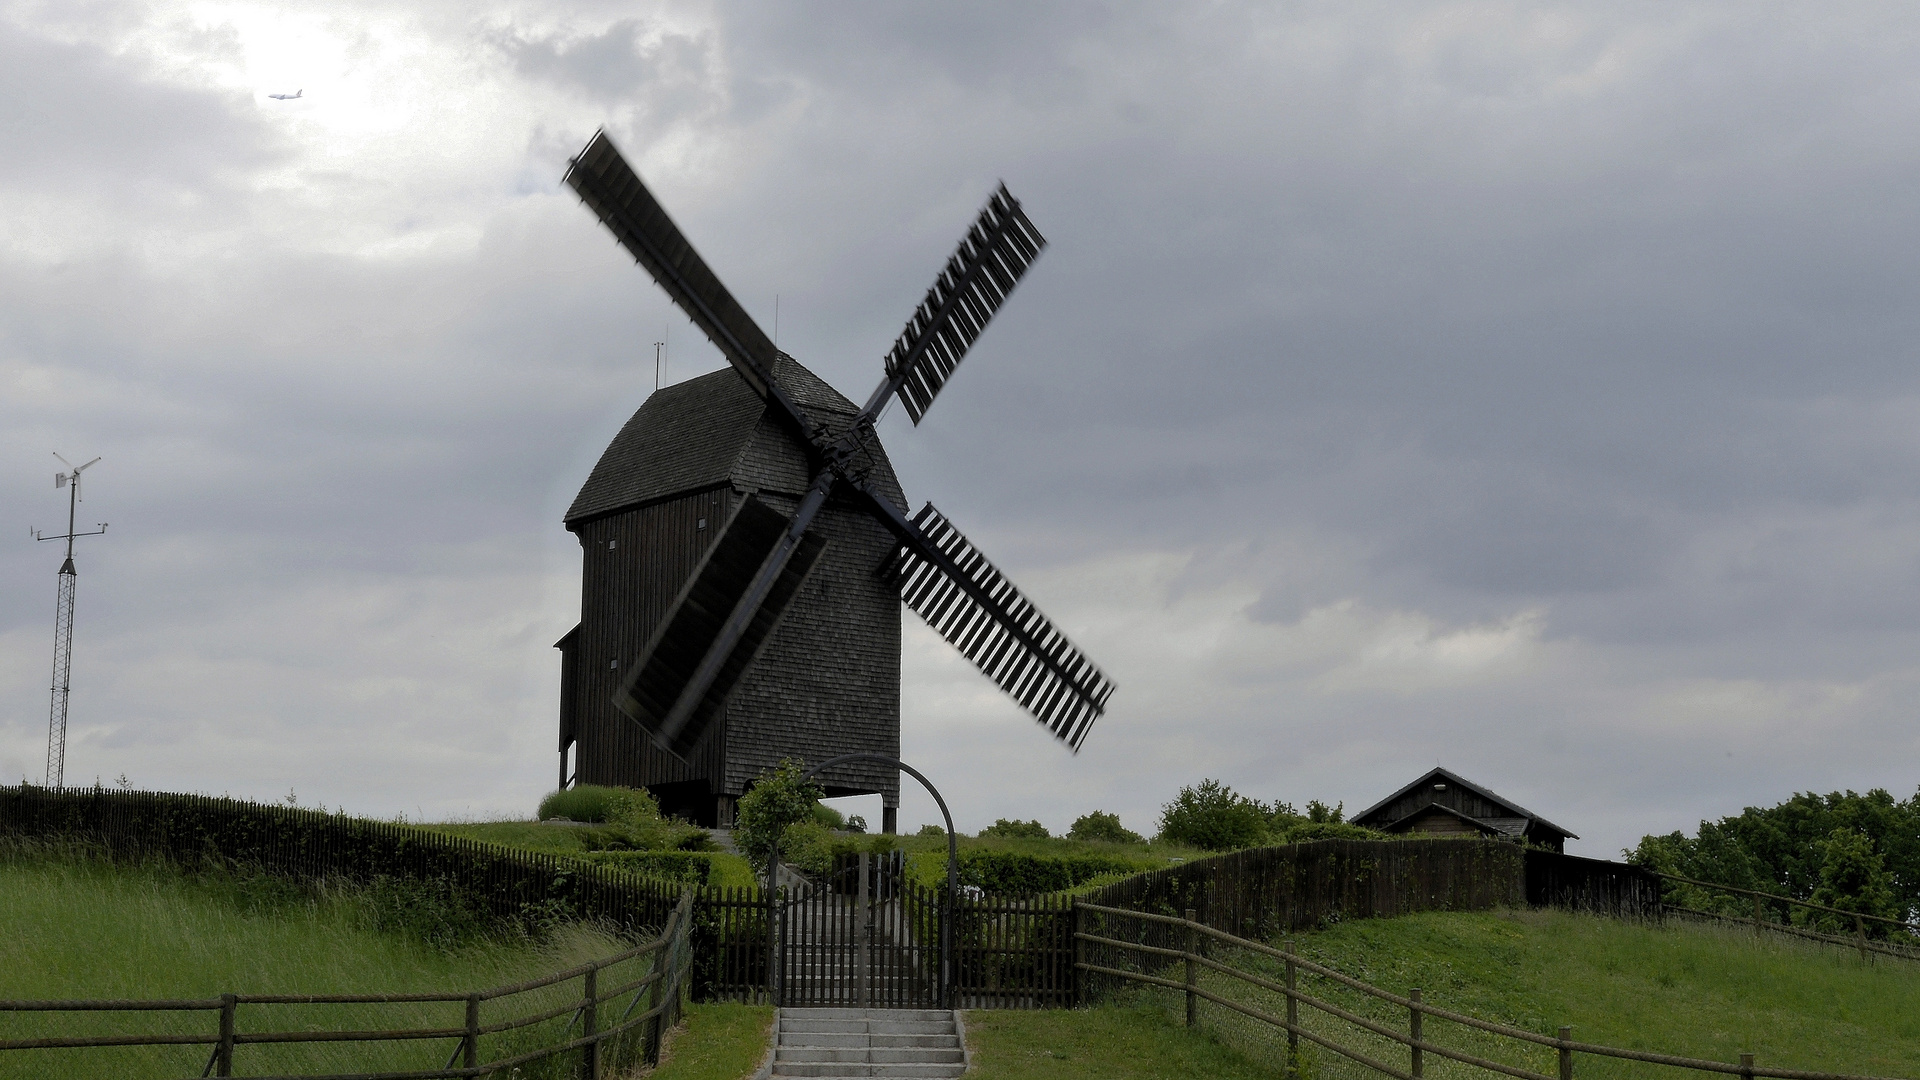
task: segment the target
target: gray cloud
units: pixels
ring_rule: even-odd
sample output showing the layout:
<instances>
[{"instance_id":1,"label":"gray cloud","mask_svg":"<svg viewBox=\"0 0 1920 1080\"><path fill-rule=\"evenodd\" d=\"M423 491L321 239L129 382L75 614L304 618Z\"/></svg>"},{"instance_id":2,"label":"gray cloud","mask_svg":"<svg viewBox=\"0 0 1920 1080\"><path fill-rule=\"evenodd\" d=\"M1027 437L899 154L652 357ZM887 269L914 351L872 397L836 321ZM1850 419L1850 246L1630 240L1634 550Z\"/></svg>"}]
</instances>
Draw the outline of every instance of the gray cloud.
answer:
<instances>
[{"instance_id":1,"label":"gray cloud","mask_svg":"<svg viewBox=\"0 0 1920 1080\"><path fill-rule=\"evenodd\" d=\"M1587 836L1590 854L1803 788L1913 786L1920 440L1916 440L1914 151L1899 138L1920 106L1905 15L1843 7L1809 28L1750 9L1386 6L1312 12L868 7L555 9L538 22L460 9L342 10L329 33L354 37L357 59L301 113L259 111L220 82L255 30L180 45L162 13L101 8L102 40L148 19L154 50L83 45L85 26L0 23L0 180L16 197L0 218L0 491L16 525L54 520L47 448L107 454L88 497L115 530L84 556L74 722L78 768L154 785L275 796L289 786L375 813L525 810L549 781L555 639L577 611L577 552L557 518L597 452L646 393L653 341L668 332L679 378L720 362L557 183L566 155L605 123L740 299L799 357L852 396L872 385L880 356L997 177L1006 179L1053 243L918 430L891 414L882 429L910 496L935 499L1114 672L1122 692L1080 757L1057 753L988 684L926 640L909 646L907 752L944 776L967 825L1008 814L1061 824L1099 804L1141 829L1178 785L1212 774L1262 796L1367 804L1437 758ZM37 773L52 562L24 538L0 563L0 768Z\"/></svg>"}]
</instances>

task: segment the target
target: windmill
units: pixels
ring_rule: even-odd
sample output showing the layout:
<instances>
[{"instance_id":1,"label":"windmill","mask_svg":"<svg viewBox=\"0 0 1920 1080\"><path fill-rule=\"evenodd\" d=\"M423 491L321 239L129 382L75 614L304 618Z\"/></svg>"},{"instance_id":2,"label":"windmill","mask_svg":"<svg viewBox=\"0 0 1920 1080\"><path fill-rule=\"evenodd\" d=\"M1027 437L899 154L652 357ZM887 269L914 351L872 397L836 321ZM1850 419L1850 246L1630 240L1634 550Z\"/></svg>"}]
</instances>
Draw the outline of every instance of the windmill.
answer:
<instances>
[{"instance_id":1,"label":"windmill","mask_svg":"<svg viewBox=\"0 0 1920 1080\"><path fill-rule=\"evenodd\" d=\"M49 537L33 530L36 540L66 540L65 559L58 572L54 658L48 744L44 778L45 785L56 790L64 786L64 764L70 684L70 669L77 573L73 559L73 544L76 537L103 534L108 526L102 522L97 530L83 533L75 531L77 504L80 499L81 473L100 461L99 457L75 467L55 451L54 455L68 471L55 473L55 488L69 491L69 529L63 534Z\"/></svg>"},{"instance_id":2,"label":"windmill","mask_svg":"<svg viewBox=\"0 0 1920 1080\"><path fill-rule=\"evenodd\" d=\"M730 703L756 664L776 634L791 639L792 669L835 662L835 646L781 623L798 597L828 591L809 579L833 558L830 547L859 548L867 536L881 539L865 576L904 602L1065 744L1076 752L1114 690L1110 681L931 503L909 517L873 426L890 398L897 398L917 426L966 353L1046 243L1003 184L996 190L886 355L880 384L857 409L777 347L721 284L602 130L572 161L564 180L725 357L732 368L655 394L603 457L567 518L587 550L613 559L620 537L588 527L632 506L678 507L689 498L710 498L673 512L685 519L711 505L716 530L701 516L693 566L665 574L673 597L643 621L652 631L623 658L609 637L596 646L582 639L595 585L584 584L583 623L561 643L566 671L611 687L613 704L673 761L693 768L712 749ZM778 471L747 466L756 446L782 447L791 481L758 489L740 474ZM563 673L562 758L578 729L567 710L594 696L569 687ZM649 553L684 541L666 526L649 525L634 539ZM897 600L885 599L894 621L894 747L897 751ZM688 455L725 459L726 467L702 480ZM724 442L742 430L742 449L686 450L688 442ZM663 472L688 476L678 487L647 488ZM816 760L850 748L844 741L801 755ZM699 483L724 484L729 494L699 495ZM636 574L661 576L656 558L637 565ZM708 787L738 787L738 769ZM646 453L620 451L623 443L656 448ZM831 718L814 733L832 742ZM619 574L608 571L605 588L618 589ZM583 756L576 777L591 773Z\"/></svg>"}]
</instances>

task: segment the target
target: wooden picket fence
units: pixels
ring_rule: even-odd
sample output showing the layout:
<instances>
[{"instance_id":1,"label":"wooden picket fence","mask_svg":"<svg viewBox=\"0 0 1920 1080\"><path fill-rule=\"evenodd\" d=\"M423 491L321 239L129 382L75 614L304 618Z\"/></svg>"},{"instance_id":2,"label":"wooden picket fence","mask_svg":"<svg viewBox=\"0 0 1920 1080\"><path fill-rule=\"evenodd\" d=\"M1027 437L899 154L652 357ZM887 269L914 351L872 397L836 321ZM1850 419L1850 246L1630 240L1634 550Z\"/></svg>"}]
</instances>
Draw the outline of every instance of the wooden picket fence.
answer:
<instances>
[{"instance_id":1,"label":"wooden picket fence","mask_svg":"<svg viewBox=\"0 0 1920 1080\"><path fill-rule=\"evenodd\" d=\"M662 1033L679 1019L689 971L693 897L690 889L671 910L664 931L645 944L565 970L516 984L468 992L371 995L251 995L231 993L199 1000L0 1001L0 1011L22 1022L95 1013L217 1014L216 1030L0 1038L0 1051L39 1052L47 1063L42 1075L69 1074L70 1052L105 1047L210 1046L212 1050L198 1075L270 1077L286 1069L235 1073L246 1047L285 1047L317 1043L452 1042L452 1051L441 1068L294 1074L305 1080L434 1080L438 1078L524 1076L544 1062L571 1076L593 1077L640 1062L658 1064ZM314 1006L405 1006L412 1012L422 1005L462 1006L460 1022L430 1028L350 1029L314 1016ZM303 1006L299 1028L273 1026L274 1006ZM264 1029L252 1029L241 1022L267 1013ZM552 1029L563 1016L569 1022L557 1032Z\"/></svg>"},{"instance_id":2,"label":"wooden picket fence","mask_svg":"<svg viewBox=\"0 0 1920 1080\"><path fill-rule=\"evenodd\" d=\"M1525 906L1525 852L1513 843L1464 839L1380 841L1327 840L1230 852L1126 879L1086 895L1091 903L1175 915L1192 908L1204 922L1250 937L1265 938L1332 920L1381 917L1435 910L1466 911Z\"/></svg>"},{"instance_id":3,"label":"wooden picket fence","mask_svg":"<svg viewBox=\"0 0 1920 1080\"><path fill-rule=\"evenodd\" d=\"M1171 916L1083 902L1075 904L1076 969L1083 973L1083 999L1093 1002L1128 987L1156 987L1182 994L1187 1025L1250 1026L1233 1034L1242 1048L1266 1047L1289 1079L1326 1070L1310 1069L1303 1042L1376 1074L1403 1080L1425 1080L1436 1059L1523 1080L1573 1080L1581 1055L1728 1075L1803 1080L1884 1080L1875 1078L1762 1066L1748 1053L1728 1062L1591 1044L1575 1040L1566 1025L1550 1036L1452 1011L1427 1003L1417 987L1402 995L1373 986L1292 952L1217 930L1190 911Z\"/></svg>"}]
</instances>

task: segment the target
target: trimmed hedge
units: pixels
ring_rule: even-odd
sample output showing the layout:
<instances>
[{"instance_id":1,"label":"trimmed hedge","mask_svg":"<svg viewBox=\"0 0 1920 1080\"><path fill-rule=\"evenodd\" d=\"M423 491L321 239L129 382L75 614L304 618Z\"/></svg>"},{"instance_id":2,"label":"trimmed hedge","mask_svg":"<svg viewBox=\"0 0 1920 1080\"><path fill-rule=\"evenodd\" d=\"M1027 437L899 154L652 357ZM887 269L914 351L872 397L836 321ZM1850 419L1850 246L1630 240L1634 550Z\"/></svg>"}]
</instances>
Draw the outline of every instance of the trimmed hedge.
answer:
<instances>
[{"instance_id":1,"label":"trimmed hedge","mask_svg":"<svg viewBox=\"0 0 1920 1080\"><path fill-rule=\"evenodd\" d=\"M0 834L36 839L73 839L101 844L114 857L163 857L187 866L206 863L248 866L299 879L344 879L371 885L384 879L432 883L459 891L488 916L538 924L565 917L606 921L629 931L661 926L678 898L678 886L576 859L514 849L408 826L298 808L184 794L94 789L54 789L0 786Z\"/></svg>"},{"instance_id":2,"label":"trimmed hedge","mask_svg":"<svg viewBox=\"0 0 1920 1080\"><path fill-rule=\"evenodd\" d=\"M1029 895L1062 891L1103 876L1119 873L1132 874L1160 865L1117 856L1097 855L1040 855L985 849L970 849L959 852L959 879L962 884L978 887L990 893L1006 895ZM944 873L944 856L940 861Z\"/></svg>"},{"instance_id":3,"label":"trimmed hedge","mask_svg":"<svg viewBox=\"0 0 1920 1080\"><path fill-rule=\"evenodd\" d=\"M711 884L716 873L711 853L678 851L595 850L585 852L578 856L582 861L647 876L674 884L699 887Z\"/></svg>"}]
</instances>

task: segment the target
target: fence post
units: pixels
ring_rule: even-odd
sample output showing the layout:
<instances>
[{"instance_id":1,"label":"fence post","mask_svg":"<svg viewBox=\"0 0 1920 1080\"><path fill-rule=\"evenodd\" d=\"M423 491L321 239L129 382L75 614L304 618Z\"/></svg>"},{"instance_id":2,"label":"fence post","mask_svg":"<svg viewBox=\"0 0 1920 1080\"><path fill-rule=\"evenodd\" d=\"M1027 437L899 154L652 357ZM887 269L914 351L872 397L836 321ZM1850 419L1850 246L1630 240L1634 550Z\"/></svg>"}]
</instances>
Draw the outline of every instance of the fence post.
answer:
<instances>
[{"instance_id":1,"label":"fence post","mask_svg":"<svg viewBox=\"0 0 1920 1080\"><path fill-rule=\"evenodd\" d=\"M670 961L668 946L663 938L662 946L653 954L654 972L658 977L649 990L649 1011L655 1013L647 1026L647 1034L643 1054L644 1061L650 1066L658 1066L665 1025L665 1010L661 1009L668 965Z\"/></svg>"},{"instance_id":2,"label":"fence post","mask_svg":"<svg viewBox=\"0 0 1920 1080\"><path fill-rule=\"evenodd\" d=\"M1195 992L1197 986L1198 968L1195 957L1198 946L1198 936L1193 924L1196 920L1196 910L1188 907L1185 911L1186 928L1185 953L1185 984L1186 1026L1193 1027L1197 1025L1197 1005L1198 999Z\"/></svg>"},{"instance_id":3,"label":"fence post","mask_svg":"<svg viewBox=\"0 0 1920 1080\"><path fill-rule=\"evenodd\" d=\"M480 995L476 993L469 995L466 1001L465 1022L465 1034L463 1038L463 1056L465 1068L474 1069L478 1067L478 1051Z\"/></svg>"},{"instance_id":4,"label":"fence post","mask_svg":"<svg viewBox=\"0 0 1920 1080\"><path fill-rule=\"evenodd\" d=\"M1754 935L1757 940L1762 935L1763 911L1763 902L1761 896L1756 893L1754 897L1754 912L1753 919Z\"/></svg>"},{"instance_id":5,"label":"fence post","mask_svg":"<svg viewBox=\"0 0 1920 1080\"><path fill-rule=\"evenodd\" d=\"M1860 914L1856 913L1856 926L1858 947L1863 963L1871 962L1871 957L1868 948L1864 920Z\"/></svg>"},{"instance_id":6,"label":"fence post","mask_svg":"<svg viewBox=\"0 0 1920 1080\"><path fill-rule=\"evenodd\" d=\"M1072 992L1071 997L1077 1006L1084 1007L1088 1004L1088 991L1089 975L1080 968L1085 961L1085 944L1078 935L1086 932L1080 898L1076 896L1070 899L1071 956L1072 966L1070 975Z\"/></svg>"},{"instance_id":7,"label":"fence post","mask_svg":"<svg viewBox=\"0 0 1920 1080\"><path fill-rule=\"evenodd\" d=\"M1299 1040L1297 1031L1298 1019L1298 1004L1295 996L1297 971L1294 959L1294 941L1288 938L1283 944L1283 949L1287 956L1285 967L1287 1042L1286 1075L1291 1080L1299 1075Z\"/></svg>"},{"instance_id":8,"label":"fence post","mask_svg":"<svg viewBox=\"0 0 1920 1080\"><path fill-rule=\"evenodd\" d=\"M1558 1037L1560 1042L1559 1053L1559 1080L1573 1080L1573 1052L1568 1044L1571 1040L1571 1026L1561 1026L1558 1030Z\"/></svg>"},{"instance_id":9,"label":"fence post","mask_svg":"<svg viewBox=\"0 0 1920 1080\"><path fill-rule=\"evenodd\" d=\"M1416 987L1409 990L1410 1006L1410 1036L1412 1044L1410 1050L1410 1074L1417 1079L1424 1076L1423 1052L1421 1046L1423 1033L1422 989Z\"/></svg>"},{"instance_id":10,"label":"fence post","mask_svg":"<svg viewBox=\"0 0 1920 1080\"><path fill-rule=\"evenodd\" d=\"M1754 1055L1750 1053L1741 1053L1739 1057L1740 1075L1746 1080L1753 1080L1754 1070Z\"/></svg>"},{"instance_id":11,"label":"fence post","mask_svg":"<svg viewBox=\"0 0 1920 1080\"><path fill-rule=\"evenodd\" d=\"M237 996L231 993L221 994L221 1006L218 1041L213 1075L217 1077L230 1077L232 1072L237 1002Z\"/></svg>"},{"instance_id":12,"label":"fence post","mask_svg":"<svg viewBox=\"0 0 1920 1080\"><path fill-rule=\"evenodd\" d=\"M583 977L583 1035L588 1040L582 1049L582 1070L583 1080L600 1080L600 1047L597 1035L597 967L589 967Z\"/></svg>"}]
</instances>

